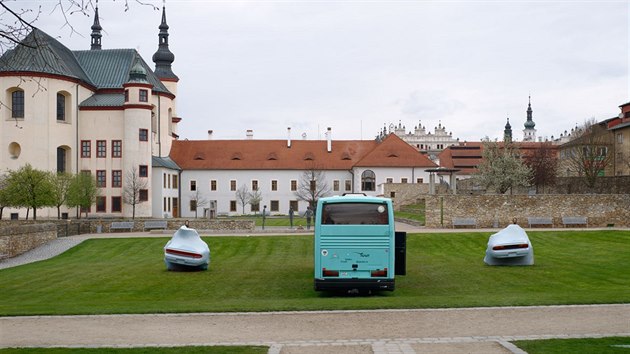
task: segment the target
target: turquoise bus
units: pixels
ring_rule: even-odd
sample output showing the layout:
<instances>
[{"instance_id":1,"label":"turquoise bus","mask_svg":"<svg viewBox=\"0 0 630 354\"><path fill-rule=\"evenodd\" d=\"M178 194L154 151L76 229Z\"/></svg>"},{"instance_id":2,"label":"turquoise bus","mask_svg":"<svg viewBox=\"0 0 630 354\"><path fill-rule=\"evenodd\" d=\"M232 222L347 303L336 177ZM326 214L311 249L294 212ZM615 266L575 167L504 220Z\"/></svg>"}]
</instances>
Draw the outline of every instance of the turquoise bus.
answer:
<instances>
[{"instance_id":1,"label":"turquoise bus","mask_svg":"<svg viewBox=\"0 0 630 354\"><path fill-rule=\"evenodd\" d=\"M395 286L396 262L396 237L392 203L391 199L353 194L319 199L315 215L314 260L315 266L314 281L315 291L341 291L356 292L378 290L394 291ZM398 259L399 267L404 268L404 259ZM403 239L407 236L403 233L397 237ZM404 274L404 269L399 269L399 274Z\"/></svg>"}]
</instances>

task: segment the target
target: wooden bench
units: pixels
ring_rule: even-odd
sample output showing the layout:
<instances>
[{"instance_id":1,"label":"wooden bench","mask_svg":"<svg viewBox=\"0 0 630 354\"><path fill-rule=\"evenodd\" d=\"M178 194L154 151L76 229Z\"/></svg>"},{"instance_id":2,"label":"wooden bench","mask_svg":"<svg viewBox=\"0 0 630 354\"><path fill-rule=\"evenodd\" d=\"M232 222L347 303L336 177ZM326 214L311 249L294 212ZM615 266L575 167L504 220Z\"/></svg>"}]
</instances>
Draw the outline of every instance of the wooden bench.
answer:
<instances>
[{"instance_id":1,"label":"wooden bench","mask_svg":"<svg viewBox=\"0 0 630 354\"><path fill-rule=\"evenodd\" d=\"M553 228L553 218L551 217L528 217L528 225L531 229L532 226L543 225L549 225Z\"/></svg>"},{"instance_id":2,"label":"wooden bench","mask_svg":"<svg viewBox=\"0 0 630 354\"><path fill-rule=\"evenodd\" d=\"M169 223L165 220L149 220L144 222L143 230L160 229L166 230Z\"/></svg>"},{"instance_id":3,"label":"wooden bench","mask_svg":"<svg viewBox=\"0 0 630 354\"><path fill-rule=\"evenodd\" d=\"M475 218L453 218L452 221L452 225L454 229L457 226L472 226L476 228L477 227L477 223Z\"/></svg>"},{"instance_id":4,"label":"wooden bench","mask_svg":"<svg viewBox=\"0 0 630 354\"><path fill-rule=\"evenodd\" d=\"M579 217L562 217L562 222L565 227L568 225L581 225L588 226L587 219L589 218L585 217L581 217L577 216Z\"/></svg>"},{"instance_id":5,"label":"wooden bench","mask_svg":"<svg viewBox=\"0 0 630 354\"><path fill-rule=\"evenodd\" d=\"M125 229L129 229L129 231L132 231L134 227L134 222L132 221L128 221L130 222L112 222L110 227L110 231L114 230Z\"/></svg>"}]
</instances>

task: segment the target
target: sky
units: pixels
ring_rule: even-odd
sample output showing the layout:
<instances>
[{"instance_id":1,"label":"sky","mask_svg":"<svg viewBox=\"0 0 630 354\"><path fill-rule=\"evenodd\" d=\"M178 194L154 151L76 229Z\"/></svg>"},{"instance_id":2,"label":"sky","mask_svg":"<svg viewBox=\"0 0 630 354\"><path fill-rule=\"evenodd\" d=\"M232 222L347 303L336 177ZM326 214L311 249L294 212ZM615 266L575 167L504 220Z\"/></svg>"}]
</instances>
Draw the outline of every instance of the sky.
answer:
<instances>
[{"instance_id":1,"label":"sky","mask_svg":"<svg viewBox=\"0 0 630 354\"><path fill-rule=\"evenodd\" d=\"M327 127L331 127L333 140L373 139L384 126L401 123L409 132L420 123L432 132L439 122L461 142L501 138L508 117L516 140L522 140L529 95L538 137L555 137L593 117L599 121L617 116L621 104L630 101L629 70L630 5L628 1L294 1L254 1L166 0L170 50L176 55L173 70L180 78L177 95L177 115L183 119L179 125L180 139L207 139L207 130L213 130L213 139L244 139L247 129L253 130L255 139L285 139L290 126L293 138L324 139ZM99 7L103 49L135 48L152 67L151 57L157 49L161 11L130 0L127 12L123 0L100 0ZM78 12L67 16L70 29L54 0L4 2L12 8L42 8L42 15L34 24L73 50L89 49L92 18ZM163 1L143 1L161 8Z\"/></svg>"}]
</instances>

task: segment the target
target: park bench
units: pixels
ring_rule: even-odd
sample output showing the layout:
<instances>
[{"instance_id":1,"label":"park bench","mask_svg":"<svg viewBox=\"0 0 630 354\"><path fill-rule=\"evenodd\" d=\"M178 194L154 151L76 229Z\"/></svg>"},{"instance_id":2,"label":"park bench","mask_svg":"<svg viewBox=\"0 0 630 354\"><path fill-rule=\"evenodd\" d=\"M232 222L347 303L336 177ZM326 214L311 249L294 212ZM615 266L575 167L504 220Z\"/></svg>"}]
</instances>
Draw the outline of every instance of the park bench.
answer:
<instances>
[{"instance_id":1,"label":"park bench","mask_svg":"<svg viewBox=\"0 0 630 354\"><path fill-rule=\"evenodd\" d=\"M110 231L114 230L125 229L129 229L129 231L132 231L134 227L134 222L132 221L128 222L112 222L110 227Z\"/></svg>"},{"instance_id":2,"label":"park bench","mask_svg":"<svg viewBox=\"0 0 630 354\"><path fill-rule=\"evenodd\" d=\"M547 225L553 227L553 218L551 217L528 217L528 225L531 229L532 226L544 225L542 226Z\"/></svg>"},{"instance_id":3,"label":"park bench","mask_svg":"<svg viewBox=\"0 0 630 354\"><path fill-rule=\"evenodd\" d=\"M218 212L217 215L217 217L228 217L229 215L229 213L227 212Z\"/></svg>"},{"instance_id":4,"label":"park bench","mask_svg":"<svg viewBox=\"0 0 630 354\"><path fill-rule=\"evenodd\" d=\"M477 223L475 218L453 218L452 221L452 225L454 229L458 226L472 226L476 228L477 227Z\"/></svg>"},{"instance_id":5,"label":"park bench","mask_svg":"<svg viewBox=\"0 0 630 354\"><path fill-rule=\"evenodd\" d=\"M587 219L587 217L562 217L562 222L565 227L568 225L581 225L588 226Z\"/></svg>"},{"instance_id":6,"label":"park bench","mask_svg":"<svg viewBox=\"0 0 630 354\"><path fill-rule=\"evenodd\" d=\"M165 220L147 220L149 221L144 221L144 226L143 228L146 232L146 230L157 229L161 229L166 230L169 223Z\"/></svg>"}]
</instances>

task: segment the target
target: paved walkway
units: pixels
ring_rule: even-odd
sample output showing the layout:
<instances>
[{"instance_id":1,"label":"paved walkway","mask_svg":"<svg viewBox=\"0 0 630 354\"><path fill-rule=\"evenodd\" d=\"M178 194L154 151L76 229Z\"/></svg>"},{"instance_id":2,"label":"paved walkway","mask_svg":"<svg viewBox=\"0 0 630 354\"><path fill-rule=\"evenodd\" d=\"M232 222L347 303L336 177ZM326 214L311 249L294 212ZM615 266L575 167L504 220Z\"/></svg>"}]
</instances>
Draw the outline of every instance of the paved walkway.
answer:
<instances>
[{"instance_id":1,"label":"paved walkway","mask_svg":"<svg viewBox=\"0 0 630 354\"><path fill-rule=\"evenodd\" d=\"M49 316L0 317L0 347L124 347L210 345L262 345L270 347L269 354L341 353L346 354L371 353L381 354L394 353L525 353L508 342L521 339L573 338L615 336L630 336L630 304L613 305L520 307L449 309L299 312L249 313L158 314L146 315ZM140 237L170 237L172 233L145 233L92 234L60 238L18 257L0 261L0 269L11 267L53 257L89 238ZM294 230L269 229L256 231L257 236L276 234L296 235ZM449 232L453 230L429 230L401 224L396 229L409 232ZM492 232L497 230L475 230Z\"/></svg>"},{"instance_id":2,"label":"paved walkway","mask_svg":"<svg viewBox=\"0 0 630 354\"><path fill-rule=\"evenodd\" d=\"M112 346L117 347L201 345L260 345L271 346L270 353L319 353L323 352L348 353L423 353L427 352L456 353L520 353L518 349L510 345L508 341L520 339L571 338L613 336L630 336L630 304L614 305L558 306L444 309L296 312L246 313L217 313L75 316L33 316L0 318L0 347L47 347L51 346L88 347Z\"/></svg>"}]
</instances>

